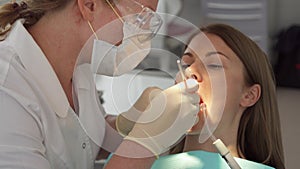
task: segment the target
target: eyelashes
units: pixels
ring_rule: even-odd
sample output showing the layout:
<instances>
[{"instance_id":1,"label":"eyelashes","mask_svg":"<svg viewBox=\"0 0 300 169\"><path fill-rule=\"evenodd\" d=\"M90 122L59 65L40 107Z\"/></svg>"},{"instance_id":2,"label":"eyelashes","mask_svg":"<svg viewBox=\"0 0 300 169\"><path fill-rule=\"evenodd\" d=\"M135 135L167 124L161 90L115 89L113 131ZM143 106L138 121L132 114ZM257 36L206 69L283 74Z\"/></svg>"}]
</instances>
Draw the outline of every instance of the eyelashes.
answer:
<instances>
[{"instance_id":1,"label":"eyelashes","mask_svg":"<svg viewBox=\"0 0 300 169\"><path fill-rule=\"evenodd\" d=\"M182 65L183 70L184 69L186 69L191 66L191 65L184 63Z\"/></svg>"},{"instance_id":2,"label":"eyelashes","mask_svg":"<svg viewBox=\"0 0 300 169\"><path fill-rule=\"evenodd\" d=\"M223 68L223 65L219 64L208 64L207 66L208 68L219 69Z\"/></svg>"},{"instance_id":3,"label":"eyelashes","mask_svg":"<svg viewBox=\"0 0 300 169\"><path fill-rule=\"evenodd\" d=\"M223 68L223 65L221 64L206 64L207 69L208 68L212 68L217 69ZM186 69L192 65L186 64L181 66L183 67L181 68Z\"/></svg>"}]
</instances>

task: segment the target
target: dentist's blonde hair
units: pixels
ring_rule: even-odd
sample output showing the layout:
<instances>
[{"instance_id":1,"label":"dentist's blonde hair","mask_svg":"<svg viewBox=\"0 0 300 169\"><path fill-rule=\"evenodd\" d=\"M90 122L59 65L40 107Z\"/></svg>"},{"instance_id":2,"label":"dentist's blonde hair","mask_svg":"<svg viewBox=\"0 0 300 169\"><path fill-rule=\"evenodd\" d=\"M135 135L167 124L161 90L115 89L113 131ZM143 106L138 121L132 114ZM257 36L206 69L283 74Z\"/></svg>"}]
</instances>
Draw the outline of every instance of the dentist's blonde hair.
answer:
<instances>
[{"instance_id":1,"label":"dentist's blonde hair","mask_svg":"<svg viewBox=\"0 0 300 169\"><path fill-rule=\"evenodd\" d=\"M278 169L284 169L284 158L281 134L280 120L276 96L276 89L274 77L267 55L260 49L256 43L239 31L228 25L222 24L214 24L200 29L201 31L219 36L232 50L237 55L244 65L244 76L246 85L251 86L258 83L261 87L261 96L257 103L245 110L240 120L237 139L237 147L239 155L247 159L272 166Z\"/></svg>"},{"instance_id":2,"label":"dentist's blonde hair","mask_svg":"<svg viewBox=\"0 0 300 169\"><path fill-rule=\"evenodd\" d=\"M14 2L16 1L10 2L9 2L1 6L0 7L0 36L2 36L7 33L10 29L10 25L11 25L17 20L23 18L25 22L24 23L24 27L28 27L36 23L46 12L54 10L57 10L65 7L67 3L72 0L27 0L29 1Z\"/></svg>"},{"instance_id":3,"label":"dentist's blonde hair","mask_svg":"<svg viewBox=\"0 0 300 169\"><path fill-rule=\"evenodd\" d=\"M25 27L30 27L30 26L35 24L46 12L58 10L63 9L68 3L74 1L72 0L25 0L20 2L16 2L15 0L14 1L6 3L6 4L0 6L0 40L4 40L4 36L10 29L12 24L17 20L22 18L25 21L24 24ZM106 4L108 0L103 0Z\"/></svg>"}]
</instances>

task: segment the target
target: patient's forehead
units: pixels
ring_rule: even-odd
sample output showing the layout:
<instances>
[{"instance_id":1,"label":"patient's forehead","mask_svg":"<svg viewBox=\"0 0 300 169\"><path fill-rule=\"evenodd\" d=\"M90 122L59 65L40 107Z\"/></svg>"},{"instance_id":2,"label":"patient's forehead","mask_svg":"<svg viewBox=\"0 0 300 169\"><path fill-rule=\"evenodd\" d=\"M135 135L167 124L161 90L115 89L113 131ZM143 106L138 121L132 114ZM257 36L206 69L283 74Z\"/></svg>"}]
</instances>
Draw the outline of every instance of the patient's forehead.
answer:
<instances>
[{"instance_id":1,"label":"patient's forehead","mask_svg":"<svg viewBox=\"0 0 300 169\"><path fill-rule=\"evenodd\" d=\"M228 59L238 59L237 55L233 52L231 48L226 44L222 38L217 35L209 33L199 33L193 38L188 46L188 48L189 52L193 51L198 57L202 57L206 56L207 53L213 53L215 52L224 54L225 57L226 55Z\"/></svg>"},{"instance_id":2,"label":"patient's forehead","mask_svg":"<svg viewBox=\"0 0 300 169\"><path fill-rule=\"evenodd\" d=\"M199 33L193 37L188 45L188 49L187 50L195 52L196 54L200 56L204 56L208 51L216 51L216 50L214 46L210 40L205 33L201 32L202 33Z\"/></svg>"}]
</instances>

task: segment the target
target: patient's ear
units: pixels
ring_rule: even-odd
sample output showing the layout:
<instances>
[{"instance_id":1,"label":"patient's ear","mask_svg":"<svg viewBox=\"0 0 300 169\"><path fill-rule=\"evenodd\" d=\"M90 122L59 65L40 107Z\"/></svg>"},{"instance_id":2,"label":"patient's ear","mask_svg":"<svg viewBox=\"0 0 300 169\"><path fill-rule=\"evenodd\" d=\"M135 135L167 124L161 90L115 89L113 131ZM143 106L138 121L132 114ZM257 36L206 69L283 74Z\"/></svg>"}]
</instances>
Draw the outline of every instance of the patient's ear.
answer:
<instances>
[{"instance_id":1,"label":"patient's ear","mask_svg":"<svg viewBox=\"0 0 300 169\"><path fill-rule=\"evenodd\" d=\"M96 0L77 0L78 6L82 16L85 20L92 21L94 18L94 14L96 6Z\"/></svg>"},{"instance_id":2,"label":"patient's ear","mask_svg":"<svg viewBox=\"0 0 300 169\"><path fill-rule=\"evenodd\" d=\"M243 107L249 107L255 104L259 99L261 95L261 86L259 84L255 84L249 87L245 88L245 90L243 94L241 99L240 104Z\"/></svg>"}]
</instances>

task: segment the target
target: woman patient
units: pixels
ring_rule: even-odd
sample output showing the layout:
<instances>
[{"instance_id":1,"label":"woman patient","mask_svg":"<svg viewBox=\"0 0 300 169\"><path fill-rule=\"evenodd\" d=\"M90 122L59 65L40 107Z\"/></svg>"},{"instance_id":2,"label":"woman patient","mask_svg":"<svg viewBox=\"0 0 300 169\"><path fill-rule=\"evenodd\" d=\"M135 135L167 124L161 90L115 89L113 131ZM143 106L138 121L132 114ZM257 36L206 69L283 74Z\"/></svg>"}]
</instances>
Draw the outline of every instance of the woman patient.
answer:
<instances>
[{"instance_id":1,"label":"woman patient","mask_svg":"<svg viewBox=\"0 0 300 169\"><path fill-rule=\"evenodd\" d=\"M273 73L268 59L265 53L251 40L246 36L237 30L227 25L221 24L215 24L202 28L200 32L193 37L188 45L182 58L182 62L188 66L185 72L188 77L196 79L199 84L199 88L198 92L201 98L200 104L202 108L198 115L200 120L189 132L183 141L170 151L170 155L159 158L151 168L226 168L226 162L219 156L211 138L218 138L222 140L242 168L271 168L284 169L284 159L279 116ZM181 80L177 78L177 83Z\"/></svg>"}]
</instances>

